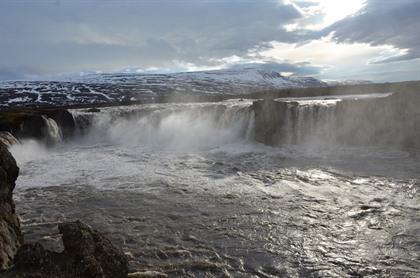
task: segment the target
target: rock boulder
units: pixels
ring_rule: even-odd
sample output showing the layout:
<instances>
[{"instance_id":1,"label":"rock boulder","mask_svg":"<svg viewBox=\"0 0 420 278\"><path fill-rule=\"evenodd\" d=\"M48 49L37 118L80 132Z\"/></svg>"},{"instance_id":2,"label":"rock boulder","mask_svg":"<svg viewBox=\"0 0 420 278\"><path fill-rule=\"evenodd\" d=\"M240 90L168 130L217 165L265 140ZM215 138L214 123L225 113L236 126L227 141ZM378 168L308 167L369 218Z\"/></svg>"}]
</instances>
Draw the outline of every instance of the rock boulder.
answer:
<instances>
[{"instance_id":1,"label":"rock boulder","mask_svg":"<svg viewBox=\"0 0 420 278\"><path fill-rule=\"evenodd\" d=\"M63 223L59 225L59 230L62 236L64 251L59 253L46 250L38 243L28 244L22 245L14 259L14 267L3 274L7 278L15 277L26 278L35 277L54 278L52 277L75 278L125 278L128 274L128 260L122 251L117 248L104 236L97 231L79 221L73 222Z\"/></svg>"}]
</instances>

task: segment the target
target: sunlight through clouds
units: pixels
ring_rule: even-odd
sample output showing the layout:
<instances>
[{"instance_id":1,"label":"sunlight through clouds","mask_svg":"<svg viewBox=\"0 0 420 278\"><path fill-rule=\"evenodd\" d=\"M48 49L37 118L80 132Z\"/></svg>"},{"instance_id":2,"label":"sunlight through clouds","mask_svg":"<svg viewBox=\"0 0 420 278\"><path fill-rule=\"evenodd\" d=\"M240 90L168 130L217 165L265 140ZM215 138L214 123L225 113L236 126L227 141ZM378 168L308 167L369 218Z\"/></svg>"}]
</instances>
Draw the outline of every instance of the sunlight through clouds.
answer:
<instances>
[{"instance_id":1,"label":"sunlight through clouds","mask_svg":"<svg viewBox=\"0 0 420 278\"><path fill-rule=\"evenodd\" d=\"M325 27L339 20L343 19L348 16L350 16L356 13L364 7L366 3L366 0L349 0L345 1L331 0L319 0L319 6L323 14L325 14L324 21L319 27Z\"/></svg>"},{"instance_id":2,"label":"sunlight through clouds","mask_svg":"<svg viewBox=\"0 0 420 278\"><path fill-rule=\"evenodd\" d=\"M376 57L376 59L384 59L394 55L401 55L404 51L388 45L374 46L364 43L354 43L350 44L334 42L329 36L318 40L314 40L306 44L292 44L277 42L270 42L272 48L259 52L259 56L265 58L287 58L294 61L302 61L314 63L329 64L344 64L355 63L359 64L361 59L367 62L371 57Z\"/></svg>"},{"instance_id":3,"label":"sunlight through clouds","mask_svg":"<svg viewBox=\"0 0 420 278\"><path fill-rule=\"evenodd\" d=\"M316 30L320 30L342 19L355 14L364 8L366 4L367 0L315 0L311 1L301 0L291 0L299 9L302 13L304 17L298 20L294 23L285 25L284 28L289 32L301 29Z\"/></svg>"},{"instance_id":4,"label":"sunlight through clouds","mask_svg":"<svg viewBox=\"0 0 420 278\"><path fill-rule=\"evenodd\" d=\"M346 72L348 73L357 70L363 70L369 68L371 64L375 64L387 59L401 55L405 55L406 50L397 48L390 45L385 45L373 46L366 43L339 43L332 40L331 36L311 41L305 44L294 44L278 42L270 42L271 47L259 52L250 53L250 56L257 57L263 60L272 60L286 62L294 61L295 62L306 63L323 69L317 77L324 78L331 76L339 76L338 71L344 78Z\"/></svg>"}]
</instances>

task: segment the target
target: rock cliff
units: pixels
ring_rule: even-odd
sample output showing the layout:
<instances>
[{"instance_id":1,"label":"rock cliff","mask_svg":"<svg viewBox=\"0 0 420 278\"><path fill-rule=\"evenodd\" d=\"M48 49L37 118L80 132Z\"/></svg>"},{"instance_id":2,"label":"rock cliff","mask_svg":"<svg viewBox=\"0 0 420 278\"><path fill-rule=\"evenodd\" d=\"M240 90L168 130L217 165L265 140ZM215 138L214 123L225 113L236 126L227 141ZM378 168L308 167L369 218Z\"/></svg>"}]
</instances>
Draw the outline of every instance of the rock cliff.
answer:
<instances>
[{"instance_id":1,"label":"rock cliff","mask_svg":"<svg viewBox=\"0 0 420 278\"><path fill-rule=\"evenodd\" d=\"M121 250L112 245L111 241L97 231L78 221L75 222L63 223L59 225L59 230L62 237L64 247L64 251L60 253L53 252L45 249L40 243L25 244L19 249L15 258L13 268L4 273L4 276L9 278L16 277L23 278L36 277L53 278L57 277L70 278L125 278L128 274L128 260Z\"/></svg>"},{"instance_id":2,"label":"rock cliff","mask_svg":"<svg viewBox=\"0 0 420 278\"><path fill-rule=\"evenodd\" d=\"M48 144L53 144L64 139L71 138L74 134L76 127L76 125L72 115L68 110L64 109L27 110L23 110L16 111L4 111L0 112L0 132L8 132L10 133L19 139L24 139L28 138L43 141Z\"/></svg>"},{"instance_id":3,"label":"rock cliff","mask_svg":"<svg viewBox=\"0 0 420 278\"><path fill-rule=\"evenodd\" d=\"M23 237L20 228L20 223L15 211L15 205L12 197L12 193L14 189L16 180L18 176L19 170L13 157L8 150L6 145L0 141L0 270L10 266L14 256L23 241Z\"/></svg>"}]
</instances>

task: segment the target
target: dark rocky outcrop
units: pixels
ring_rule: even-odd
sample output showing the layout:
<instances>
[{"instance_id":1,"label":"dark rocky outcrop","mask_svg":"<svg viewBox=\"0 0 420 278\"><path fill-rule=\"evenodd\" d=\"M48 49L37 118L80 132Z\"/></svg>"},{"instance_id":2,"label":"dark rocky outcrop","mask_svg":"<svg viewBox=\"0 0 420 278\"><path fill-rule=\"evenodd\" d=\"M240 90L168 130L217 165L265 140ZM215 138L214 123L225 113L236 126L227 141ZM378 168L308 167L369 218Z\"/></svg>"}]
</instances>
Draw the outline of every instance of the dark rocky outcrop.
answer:
<instances>
[{"instance_id":1,"label":"dark rocky outcrop","mask_svg":"<svg viewBox=\"0 0 420 278\"><path fill-rule=\"evenodd\" d=\"M45 278L59 277L78 278L76 277L91 278L97 278L101 277L108 278L120 278L127 277L128 273L128 260L122 251L113 246L111 242L104 236L81 222L77 221L75 222L64 223L59 225L59 230L62 236L64 251L59 253L46 250L38 243L23 245L18 251L14 261L14 267L8 271L4 273L5 277L47 277Z\"/></svg>"},{"instance_id":2,"label":"dark rocky outcrop","mask_svg":"<svg viewBox=\"0 0 420 278\"><path fill-rule=\"evenodd\" d=\"M87 109L87 112L96 113L102 111L99 109L94 107L94 108Z\"/></svg>"},{"instance_id":3,"label":"dark rocky outcrop","mask_svg":"<svg viewBox=\"0 0 420 278\"><path fill-rule=\"evenodd\" d=\"M10 133L19 139L25 139L27 138L40 140L45 142L48 144L52 144L62 139L67 139L72 137L76 129L76 124L72 114L67 109L46 109L44 110L30 110L8 111L0 112L0 131L8 132Z\"/></svg>"},{"instance_id":4,"label":"dark rocky outcrop","mask_svg":"<svg viewBox=\"0 0 420 278\"><path fill-rule=\"evenodd\" d=\"M278 102L274 100L263 100L253 102L253 109L255 113L255 140L262 143L270 145L274 145L278 144L282 142L283 127L285 126L287 105L283 102Z\"/></svg>"},{"instance_id":5,"label":"dark rocky outcrop","mask_svg":"<svg viewBox=\"0 0 420 278\"><path fill-rule=\"evenodd\" d=\"M18 176L19 170L13 157L7 149L6 145L0 142L0 269L3 269L9 266L16 252L23 241L23 237L21 233L19 220L15 211L15 205L12 197L12 193L14 189L16 180Z\"/></svg>"},{"instance_id":6,"label":"dark rocky outcrop","mask_svg":"<svg viewBox=\"0 0 420 278\"><path fill-rule=\"evenodd\" d=\"M21 122L19 130L17 133L18 136L22 138L30 138L39 139L41 140L48 136L48 128L45 116L38 114L34 114L32 115L27 117Z\"/></svg>"},{"instance_id":7,"label":"dark rocky outcrop","mask_svg":"<svg viewBox=\"0 0 420 278\"><path fill-rule=\"evenodd\" d=\"M68 110L64 109L58 109L54 110L48 110L43 113L55 121L60 128L63 136L63 138L69 138L73 136L76 128L75 120L74 120L73 116Z\"/></svg>"},{"instance_id":8,"label":"dark rocky outcrop","mask_svg":"<svg viewBox=\"0 0 420 278\"><path fill-rule=\"evenodd\" d=\"M73 266L78 270L82 277L126 277L128 273L128 261L122 251L113 246L110 240L95 230L90 229L89 227L80 222L73 222L59 225L59 230L62 235L66 258L73 258Z\"/></svg>"}]
</instances>

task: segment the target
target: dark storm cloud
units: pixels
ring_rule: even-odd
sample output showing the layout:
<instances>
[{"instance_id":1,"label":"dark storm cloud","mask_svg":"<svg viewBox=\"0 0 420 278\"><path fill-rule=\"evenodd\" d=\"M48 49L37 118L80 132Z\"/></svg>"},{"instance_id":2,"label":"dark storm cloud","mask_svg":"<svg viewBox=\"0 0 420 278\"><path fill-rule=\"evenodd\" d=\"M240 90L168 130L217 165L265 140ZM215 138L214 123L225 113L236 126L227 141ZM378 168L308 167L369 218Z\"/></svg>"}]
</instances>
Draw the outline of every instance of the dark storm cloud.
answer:
<instances>
[{"instance_id":1,"label":"dark storm cloud","mask_svg":"<svg viewBox=\"0 0 420 278\"><path fill-rule=\"evenodd\" d=\"M173 60L177 60L198 65L206 65L209 59L216 59L233 55L245 56L248 50L260 46L269 41L295 42L300 39L296 34L285 31L282 26L302 16L293 5L284 4L279 1L248 1L232 0L198 1L189 0L177 1L47 1L16 1L2 0L0 4L0 71L15 72L23 68L35 68L39 74L47 74L85 70L109 70L132 66L143 67L168 67Z\"/></svg>"},{"instance_id":2,"label":"dark storm cloud","mask_svg":"<svg viewBox=\"0 0 420 278\"><path fill-rule=\"evenodd\" d=\"M340 42L359 42L368 43L372 45L391 45L402 49L406 49L409 51L403 55L384 57L375 61L374 63L383 63L420 58L420 36L418 36L420 28L420 0L369 0L363 11L357 15L349 17L334 24L322 32L325 34L333 32L333 38Z\"/></svg>"}]
</instances>

